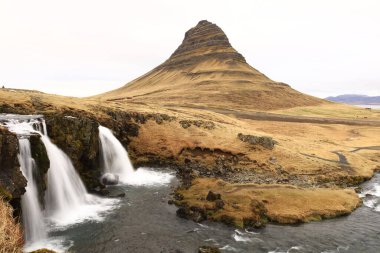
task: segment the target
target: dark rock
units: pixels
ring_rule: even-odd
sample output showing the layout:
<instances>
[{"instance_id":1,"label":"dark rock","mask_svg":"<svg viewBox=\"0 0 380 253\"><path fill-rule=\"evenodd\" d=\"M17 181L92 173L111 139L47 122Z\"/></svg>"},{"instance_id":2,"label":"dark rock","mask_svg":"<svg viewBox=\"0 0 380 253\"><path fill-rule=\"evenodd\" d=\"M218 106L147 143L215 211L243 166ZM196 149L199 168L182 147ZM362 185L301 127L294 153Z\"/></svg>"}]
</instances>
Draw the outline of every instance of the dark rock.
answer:
<instances>
[{"instance_id":1,"label":"dark rock","mask_svg":"<svg viewBox=\"0 0 380 253\"><path fill-rule=\"evenodd\" d=\"M198 253L220 253L221 251L220 252L219 248L211 246L201 246L200 248L199 246Z\"/></svg>"},{"instance_id":2,"label":"dark rock","mask_svg":"<svg viewBox=\"0 0 380 253\"><path fill-rule=\"evenodd\" d=\"M189 128L191 125L192 124L188 121L182 120L183 121L179 121L180 125L185 129Z\"/></svg>"},{"instance_id":3,"label":"dark rock","mask_svg":"<svg viewBox=\"0 0 380 253\"><path fill-rule=\"evenodd\" d=\"M225 204L223 200L219 199L218 198L215 202L215 209L218 209L216 210L221 209L223 208Z\"/></svg>"},{"instance_id":4,"label":"dark rock","mask_svg":"<svg viewBox=\"0 0 380 253\"><path fill-rule=\"evenodd\" d=\"M241 133L238 134L238 139L239 139L244 142L246 142L252 145L260 145L265 148L269 149L273 149L275 144L277 143L276 141L272 139L272 137L257 136L249 135L245 135Z\"/></svg>"},{"instance_id":5,"label":"dark rock","mask_svg":"<svg viewBox=\"0 0 380 253\"><path fill-rule=\"evenodd\" d=\"M47 186L47 181L46 174L48 170L50 167L50 162L47 153L46 149L43 143L42 143L40 135L31 135L29 139L30 140L31 150L31 154L36 164L36 168L37 168L34 172L34 178L36 182L38 193L39 200L41 205L44 206L44 197Z\"/></svg>"},{"instance_id":6,"label":"dark rock","mask_svg":"<svg viewBox=\"0 0 380 253\"><path fill-rule=\"evenodd\" d=\"M99 189L95 190L97 191L91 191L93 192L100 195L110 198L118 198L125 197L125 192L119 188L111 187L107 187L109 188Z\"/></svg>"},{"instance_id":7,"label":"dark rock","mask_svg":"<svg viewBox=\"0 0 380 253\"><path fill-rule=\"evenodd\" d=\"M174 196L175 199L179 201L183 200L184 198L185 197L181 194L176 192Z\"/></svg>"},{"instance_id":8,"label":"dark rock","mask_svg":"<svg viewBox=\"0 0 380 253\"><path fill-rule=\"evenodd\" d=\"M4 128L0 127L0 196L4 198L12 204L15 209L19 209L20 205L20 201L21 195L25 194L25 189L27 182L20 169L18 158L19 150L18 139L16 135Z\"/></svg>"},{"instance_id":9,"label":"dark rock","mask_svg":"<svg viewBox=\"0 0 380 253\"><path fill-rule=\"evenodd\" d=\"M46 123L49 136L53 142L69 156L74 166L80 175L87 188L92 190L99 186L103 187L99 181L99 177L101 179L102 171L99 165L100 158L99 153L99 141L98 122L90 118L79 115L67 116L69 115L62 114L46 115Z\"/></svg>"},{"instance_id":10,"label":"dark rock","mask_svg":"<svg viewBox=\"0 0 380 253\"><path fill-rule=\"evenodd\" d=\"M181 218L187 219L190 213L190 212L189 208L185 207L179 207L179 208L176 212L177 216Z\"/></svg>"},{"instance_id":11,"label":"dark rock","mask_svg":"<svg viewBox=\"0 0 380 253\"><path fill-rule=\"evenodd\" d=\"M117 185L119 181L119 176L114 174L109 173L105 173L101 178L101 183L104 185Z\"/></svg>"},{"instance_id":12,"label":"dark rock","mask_svg":"<svg viewBox=\"0 0 380 253\"><path fill-rule=\"evenodd\" d=\"M186 206L181 206L176 212L177 216L181 218L193 220L194 222L198 222L198 223L203 221L206 220L207 216L205 210L201 208L195 206L191 206L190 208Z\"/></svg>"},{"instance_id":13,"label":"dark rock","mask_svg":"<svg viewBox=\"0 0 380 253\"><path fill-rule=\"evenodd\" d=\"M230 216L226 215L222 215L220 219L221 222L229 226L233 226L235 225L234 218Z\"/></svg>"},{"instance_id":14,"label":"dark rock","mask_svg":"<svg viewBox=\"0 0 380 253\"><path fill-rule=\"evenodd\" d=\"M221 195L217 193L215 193L211 191L209 191L207 196L206 199L208 201L212 201L221 200Z\"/></svg>"},{"instance_id":15,"label":"dark rock","mask_svg":"<svg viewBox=\"0 0 380 253\"><path fill-rule=\"evenodd\" d=\"M193 125L199 128L203 128L206 129L211 130L215 128L215 126L214 122L210 121L194 120L182 120L178 122L182 127L186 129Z\"/></svg>"},{"instance_id":16,"label":"dark rock","mask_svg":"<svg viewBox=\"0 0 380 253\"><path fill-rule=\"evenodd\" d=\"M261 228L265 226L265 222L264 222L253 217L249 218L244 218L243 221L244 227L253 228Z\"/></svg>"}]
</instances>

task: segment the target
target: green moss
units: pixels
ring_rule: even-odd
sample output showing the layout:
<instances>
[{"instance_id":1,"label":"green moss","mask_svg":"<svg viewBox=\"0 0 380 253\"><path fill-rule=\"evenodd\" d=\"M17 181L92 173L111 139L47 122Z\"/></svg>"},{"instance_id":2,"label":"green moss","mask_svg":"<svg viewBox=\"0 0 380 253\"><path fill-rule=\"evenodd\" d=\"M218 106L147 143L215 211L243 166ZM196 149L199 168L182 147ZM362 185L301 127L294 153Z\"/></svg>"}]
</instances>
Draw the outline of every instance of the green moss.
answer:
<instances>
[{"instance_id":1,"label":"green moss","mask_svg":"<svg viewBox=\"0 0 380 253\"><path fill-rule=\"evenodd\" d=\"M240 228L244 228L244 221L241 219L234 219L234 226Z\"/></svg>"},{"instance_id":2,"label":"green moss","mask_svg":"<svg viewBox=\"0 0 380 253\"><path fill-rule=\"evenodd\" d=\"M0 187L0 197L2 197L8 201L12 199L13 198L11 193L2 187Z\"/></svg>"}]
</instances>

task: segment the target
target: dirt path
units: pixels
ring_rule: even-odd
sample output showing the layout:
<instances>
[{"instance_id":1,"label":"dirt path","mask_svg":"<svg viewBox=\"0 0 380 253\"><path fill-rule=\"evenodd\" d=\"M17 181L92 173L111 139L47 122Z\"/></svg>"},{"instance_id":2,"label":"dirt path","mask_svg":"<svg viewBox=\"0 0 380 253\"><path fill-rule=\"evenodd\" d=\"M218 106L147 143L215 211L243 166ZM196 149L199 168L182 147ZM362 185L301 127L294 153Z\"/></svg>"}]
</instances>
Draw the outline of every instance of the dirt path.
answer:
<instances>
[{"instance_id":1,"label":"dirt path","mask_svg":"<svg viewBox=\"0 0 380 253\"><path fill-rule=\"evenodd\" d=\"M270 121L293 122L304 123L329 124L359 125L364 126L380 126L380 120L372 120L354 119L332 118L315 117L287 115L271 113L263 112L234 111L234 110L200 107L202 106L180 106L182 107L206 110L222 114L235 116L236 118L245 119L255 120Z\"/></svg>"},{"instance_id":2,"label":"dirt path","mask_svg":"<svg viewBox=\"0 0 380 253\"><path fill-rule=\"evenodd\" d=\"M362 150L376 150L380 151L380 146L370 146L366 147L358 147L354 150L350 151L352 152L356 152Z\"/></svg>"}]
</instances>

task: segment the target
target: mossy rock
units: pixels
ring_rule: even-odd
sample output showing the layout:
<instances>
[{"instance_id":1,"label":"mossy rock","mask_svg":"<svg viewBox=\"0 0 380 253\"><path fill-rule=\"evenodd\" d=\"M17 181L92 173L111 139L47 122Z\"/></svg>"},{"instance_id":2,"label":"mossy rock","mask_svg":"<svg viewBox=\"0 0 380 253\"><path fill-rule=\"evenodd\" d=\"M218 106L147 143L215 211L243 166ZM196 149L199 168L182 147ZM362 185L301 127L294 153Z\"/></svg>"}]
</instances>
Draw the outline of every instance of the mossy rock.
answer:
<instances>
[{"instance_id":1,"label":"mossy rock","mask_svg":"<svg viewBox=\"0 0 380 253\"><path fill-rule=\"evenodd\" d=\"M100 161L99 144L99 133L98 129L99 123L93 119L80 115L68 115L68 113L49 115L45 118L50 139L61 149L66 153L71 160L75 168L79 174L87 189L90 191L103 187L100 183L99 179L102 173L99 162Z\"/></svg>"},{"instance_id":2,"label":"mossy rock","mask_svg":"<svg viewBox=\"0 0 380 253\"><path fill-rule=\"evenodd\" d=\"M199 246L198 253L219 253L221 252L219 248L211 246L201 246L200 248Z\"/></svg>"},{"instance_id":3,"label":"mossy rock","mask_svg":"<svg viewBox=\"0 0 380 253\"><path fill-rule=\"evenodd\" d=\"M31 253L58 253L56 252L55 251L44 248L45 249L41 249L30 252Z\"/></svg>"},{"instance_id":4,"label":"mossy rock","mask_svg":"<svg viewBox=\"0 0 380 253\"><path fill-rule=\"evenodd\" d=\"M45 147L39 135L31 135L30 138L31 150L31 154L33 158L35 161L37 169L35 170L34 171L34 177L36 181L39 199L40 202L43 206L44 202L44 194L46 190L47 187L46 182L46 174L48 170L50 167L50 161Z\"/></svg>"},{"instance_id":5,"label":"mossy rock","mask_svg":"<svg viewBox=\"0 0 380 253\"><path fill-rule=\"evenodd\" d=\"M19 202L22 194L24 194L27 182L21 171L18 158L19 150L19 144L17 136L15 134L4 128L0 127L0 195L9 201L12 201L15 205L14 207L20 204L14 202Z\"/></svg>"},{"instance_id":6,"label":"mossy rock","mask_svg":"<svg viewBox=\"0 0 380 253\"><path fill-rule=\"evenodd\" d=\"M8 191L2 187L0 187L0 198L3 198L8 201L12 199L12 194Z\"/></svg>"}]
</instances>

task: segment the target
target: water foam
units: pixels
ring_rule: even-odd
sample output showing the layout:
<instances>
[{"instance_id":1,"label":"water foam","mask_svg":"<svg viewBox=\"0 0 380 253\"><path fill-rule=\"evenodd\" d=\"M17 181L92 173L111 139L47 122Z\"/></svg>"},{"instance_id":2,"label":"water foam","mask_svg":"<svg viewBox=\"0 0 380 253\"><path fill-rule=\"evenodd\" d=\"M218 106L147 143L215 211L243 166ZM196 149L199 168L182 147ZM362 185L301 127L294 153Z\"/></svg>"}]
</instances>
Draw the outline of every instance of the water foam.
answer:
<instances>
[{"instance_id":1,"label":"water foam","mask_svg":"<svg viewBox=\"0 0 380 253\"><path fill-rule=\"evenodd\" d=\"M54 144L49 139L45 122L42 116L24 115L0 115L0 119L3 125L13 132L17 134L19 138L21 152L19 157L22 170L28 181L27 191L23 198L23 213L28 216L24 218L25 234L26 240L25 251L31 251L36 249L45 248L51 249L60 252L64 252L71 247L71 243L59 237L46 238L46 234L45 229L49 231L57 230L88 220L100 221L104 219L105 214L117 207L118 200L102 198L88 193L85 187L68 156ZM33 134L40 134L41 140L45 146L50 163L50 167L47 173L47 189L45 193L45 210L37 212L39 208L36 190L33 186L33 177L29 175L32 168L33 170L33 161L30 154L30 144L28 152L28 146L29 142L27 138ZM44 223L45 219L49 227L45 228ZM26 201L25 198L29 198L32 196L33 200Z\"/></svg>"},{"instance_id":2,"label":"water foam","mask_svg":"<svg viewBox=\"0 0 380 253\"><path fill-rule=\"evenodd\" d=\"M154 171L148 168L141 168L134 170L129 158L126 150L120 142L114 135L111 130L103 126L99 126L99 134L103 168L104 174L109 173L117 175L121 184L125 184L135 186L158 186L162 185L169 184L174 177L172 174L164 172Z\"/></svg>"},{"instance_id":3,"label":"water foam","mask_svg":"<svg viewBox=\"0 0 380 253\"><path fill-rule=\"evenodd\" d=\"M380 176L376 174L372 180L364 185L360 194L359 195L362 199L364 205L372 209L377 212L380 212L380 185L379 180L380 182Z\"/></svg>"}]
</instances>

